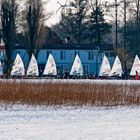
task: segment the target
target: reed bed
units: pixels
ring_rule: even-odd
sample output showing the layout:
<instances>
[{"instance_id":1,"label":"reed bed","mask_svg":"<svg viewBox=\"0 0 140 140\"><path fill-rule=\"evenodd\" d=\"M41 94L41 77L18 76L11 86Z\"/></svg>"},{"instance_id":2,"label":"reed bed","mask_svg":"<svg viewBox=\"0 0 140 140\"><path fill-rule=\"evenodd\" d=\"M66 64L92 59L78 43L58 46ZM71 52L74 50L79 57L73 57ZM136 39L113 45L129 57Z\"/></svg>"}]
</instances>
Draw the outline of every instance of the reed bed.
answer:
<instances>
[{"instance_id":1,"label":"reed bed","mask_svg":"<svg viewBox=\"0 0 140 140\"><path fill-rule=\"evenodd\" d=\"M17 104L39 105L54 106L68 105L73 106L108 106L129 105L139 105L140 103L140 86L138 85L130 85L126 84L122 85L114 84L106 84L96 83L92 84L88 83L66 83L60 82L62 83L49 82L45 83L36 83L16 82L0 82L0 103Z\"/></svg>"}]
</instances>

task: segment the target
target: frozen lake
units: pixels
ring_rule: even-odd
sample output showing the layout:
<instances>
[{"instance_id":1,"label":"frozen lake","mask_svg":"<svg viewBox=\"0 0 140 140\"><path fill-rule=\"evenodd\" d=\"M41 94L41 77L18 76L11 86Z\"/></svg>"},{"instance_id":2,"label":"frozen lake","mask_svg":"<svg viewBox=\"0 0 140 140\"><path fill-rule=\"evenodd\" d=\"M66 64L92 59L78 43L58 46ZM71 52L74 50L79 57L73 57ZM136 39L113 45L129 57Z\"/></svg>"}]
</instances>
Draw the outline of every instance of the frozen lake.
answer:
<instances>
[{"instance_id":1,"label":"frozen lake","mask_svg":"<svg viewBox=\"0 0 140 140\"><path fill-rule=\"evenodd\" d=\"M0 140L127 140L140 140L140 107L127 107L107 108L109 109L96 107L92 108L91 107L79 108L65 107L61 108L45 107L31 107L18 105L12 106L8 105L0 106Z\"/></svg>"},{"instance_id":2,"label":"frozen lake","mask_svg":"<svg viewBox=\"0 0 140 140\"><path fill-rule=\"evenodd\" d=\"M19 82L23 83L21 82L34 83L51 83L49 82L54 83L84 83L95 84L93 83L102 84L122 84L120 85L125 84L135 84L133 85L138 84L140 84L140 80L121 80L113 79L115 80L107 79L108 80L104 79L0 79L0 82L18 82L19 84Z\"/></svg>"}]
</instances>

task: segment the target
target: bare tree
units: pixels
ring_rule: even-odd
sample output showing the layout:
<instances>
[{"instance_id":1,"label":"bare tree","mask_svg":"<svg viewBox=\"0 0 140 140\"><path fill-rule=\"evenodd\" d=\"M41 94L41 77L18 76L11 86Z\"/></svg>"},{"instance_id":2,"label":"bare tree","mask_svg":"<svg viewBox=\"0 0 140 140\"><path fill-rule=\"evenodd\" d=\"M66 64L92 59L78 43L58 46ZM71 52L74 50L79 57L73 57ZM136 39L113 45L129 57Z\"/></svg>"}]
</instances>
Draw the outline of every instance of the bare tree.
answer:
<instances>
[{"instance_id":1,"label":"bare tree","mask_svg":"<svg viewBox=\"0 0 140 140\"><path fill-rule=\"evenodd\" d=\"M140 32L139 34L140 30L139 25L140 23L139 18L140 20L139 14L140 16L140 9L139 11L140 5L140 0L136 0L136 20L137 34L137 47L136 45L137 49L136 50L138 53L139 49L139 36Z\"/></svg>"},{"instance_id":2,"label":"bare tree","mask_svg":"<svg viewBox=\"0 0 140 140\"><path fill-rule=\"evenodd\" d=\"M9 70L10 72L10 66L12 59L12 54L14 50L15 42L16 31L17 27L16 25L16 21L18 10L18 5L16 0L2 0L1 5L1 35L5 44L5 46L7 58L6 62L7 66L7 71L8 69L7 73L7 75Z\"/></svg>"},{"instance_id":3,"label":"bare tree","mask_svg":"<svg viewBox=\"0 0 140 140\"><path fill-rule=\"evenodd\" d=\"M117 49L118 45L118 7L119 5L118 0L115 0L114 7L115 5L115 46Z\"/></svg>"},{"instance_id":4,"label":"bare tree","mask_svg":"<svg viewBox=\"0 0 140 140\"><path fill-rule=\"evenodd\" d=\"M140 20L139 22L140 18L140 9L139 11L140 5L140 0L134 0L136 1L130 0L129 0L131 3L131 5L129 9L129 15L131 15L128 21L128 24L132 23L132 27L130 28L129 26L130 29L128 30L133 30L133 32L135 32L133 36L135 37L135 43L133 43L135 47L135 51L137 51L134 53L138 53L139 47L139 36L140 32L139 34L140 30L140 26L139 28Z\"/></svg>"},{"instance_id":5,"label":"bare tree","mask_svg":"<svg viewBox=\"0 0 140 140\"><path fill-rule=\"evenodd\" d=\"M127 39L126 41L127 37L126 31L127 27L127 18L126 20L127 16L127 10L126 12L127 7L127 3L125 2L128 0L124 0L123 3L124 1L124 44L125 58L124 57L125 61L124 59L125 65L125 72L127 70L126 59L126 48L127 50L126 46L127 44L126 43Z\"/></svg>"},{"instance_id":6,"label":"bare tree","mask_svg":"<svg viewBox=\"0 0 140 140\"><path fill-rule=\"evenodd\" d=\"M44 27L45 16L43 12L43 5L42 0L37 0L31 1L33 0L27 0L26 4L25 9L23 12L23 18L24 16L23 23L24 23L23 26L25 42L26 49L28 54L30 58L33 52L36 57L37 57L38 54L45 41L44 39L44 42L40 42L41 38L45 38L41 36L44 34L42 34L42 30Z\"/></svg>"},{"instance_id":7,"label":"bare tree","mask_svg":"<svg viewBox=\"0 0 140 140\"><path fill-rule=\"evenodd\" d=\"M124 28L123 32L123 36L124 42L123 41L124 51L124 71L127 71L127 55L128 51L127 53L128 48L127 41L127 16L129 12L129 7L131 3L132 2L128 0L124 0L122 1L123 3L123 7L124 21L124 25L123 30Z\"/></svg>"},{"instance_id":8,"label":"bare tree","mask_svg":"<svg viewBox=\"0 0 140 140\"><path fill-rule=\"evenodd\" d=\"M112 30L113 28L112 34L114 43L114 47L116 48L120 47L121 43L120 45L121 39L119 38L122 38L121 34L119 32L120 26L121 28L123 21L122 23L123 18L121 16L123 12L122 10L121 12L122 8L122 1L120 0L114 0L111 2L105 2L105 8L107 16L111 17L110 18L110 22L111 22L113 26Z\"/></svg>"}]
</instances>

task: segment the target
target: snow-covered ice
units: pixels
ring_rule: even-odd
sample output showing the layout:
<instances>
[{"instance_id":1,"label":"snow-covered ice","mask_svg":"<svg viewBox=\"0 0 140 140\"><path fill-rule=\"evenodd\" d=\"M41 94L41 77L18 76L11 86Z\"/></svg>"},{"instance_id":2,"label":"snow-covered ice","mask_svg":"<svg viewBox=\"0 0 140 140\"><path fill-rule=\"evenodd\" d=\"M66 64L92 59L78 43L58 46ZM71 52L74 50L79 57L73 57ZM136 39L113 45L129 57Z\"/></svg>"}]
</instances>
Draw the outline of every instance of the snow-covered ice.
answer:
<instances>
[{"instance_id":1,"label":"snow-covered ice","mask_svg":"<svg viewBox=\"0 0 140 140\"><path fill-rule=\"evenodd\" d=\"M68 107L30 107L23 105L16 105L12 106L8 105L0 106L0 140L140 140L140 107L116 107L112 108L96 107L84 107L80 108Z\"/></svg>"},{"instance_id":2,"label":"snow-covered ice","mask_svg":"<svg viewBox=\"0 0 140 140\"><path fill-rule=\"evenodd\" d=\"M113 79L115 80L107 79L108 80L102 79L103 80L99 79L0 79L0 82L9 82L13 83L11 82L23 83L21 82L26 83L51 83L49 82L54 83L72 83L76 84L77 82L77 84L82 83L93 84L97 83L95 84L117 84L122 85L126 84L131 85L137 85L139 84L140 86L140 80L121 80Z\"/></svg>"}]
</instances>

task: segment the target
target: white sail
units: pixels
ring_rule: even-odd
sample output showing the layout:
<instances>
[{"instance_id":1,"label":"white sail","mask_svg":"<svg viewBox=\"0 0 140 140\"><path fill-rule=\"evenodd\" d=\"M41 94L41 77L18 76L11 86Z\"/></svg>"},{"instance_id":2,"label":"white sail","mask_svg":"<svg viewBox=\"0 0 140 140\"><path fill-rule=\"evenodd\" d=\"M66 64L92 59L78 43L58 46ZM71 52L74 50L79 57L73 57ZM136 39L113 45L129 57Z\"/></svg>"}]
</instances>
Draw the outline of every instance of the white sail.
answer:
<instances>
[{"instance_id":1,"label":"white sail","mask_svg":"<svg viewBox=\"0 0 140 140\"><path fill-rule=\"evenodd\" d=\"M118 56L116 56L113 66L111 72L111 76L120 76L121 77L123 72L122 67L122 65Z\"/></svg>"},{"instance_id":2,"label":"white sail","mask_svg":"<svg viewBox=\"0 0 140 140\"><path fill-rule=\"evenodd\" d=\"M111 69L110 64L106 56L107 55L104 55L102 63L100 68L99 75L100 76L110 76L111 73Z\"/></svg>"},{"instance_id":3,"label":"white sail","mask_svg":"<svg viewBox=\"0 0 140 140\"><path fill-rule=\"evenodd\" d=\"M39 71L37 62L35 57L32 53L32 56L28 67L26 75L29 76L39 76Z\"/></svg>"},{"instance_id":4,"label":"white sail","mask_svg":"<svg viewBox=\"0 0 140 140\"><path fill-rule=\"evenodd\" d=\"M3 69L1 61L0 62L0 75L3 75Z\"/></svg>"},{"instance_id":5,"label":"white sail","mask_svg":"<svg viewBox=\"0 0 140 140\"><path fill-rule=\"evenodd\" d=\"M55 61L52 55L50 54L48 58L48 60L45 67L43 74L44 75L57 75L57 70Z\"/></svg>"},{"instance_id":6,"label":"white sail","mask_svg":"<svg viewBox=\"0 0 140 140\"><path fill-rule=\"evenodd\" d=\"M78 55L78 53L76 56L73 64L70 72L70 75L78 75L83 76L83 67L80 59Z\"/></svg>"},{"instance_id":7,"label":"white sail","mask_svg":"<svg viewBox=\"0 0 140 140\"><path fill-rule=\"evenodd\" d=\"M2 38L1 38L0 42L0 46L5 46L5 44Z\"/></svg>"},{"instance_id":8,"label":"white sail","mask_svg":"<svg viewBox=\"0 0 140 140\"><path fill-rule=\"evenodd\" d=\"M17 53L16 58L13 64L11 72L11 76L24 76L25 74L25 68L22 60L19 54L18 55Z\"/></svg>"},{"instance_id":9,"label":"white sail","mask_svg":"<svg viewBox=\"0 0 140 140\"><path fill-rule=\"evenodd\" d=\"M140 60L138 56L136 55L131 69L130 74L131 76L135 76L136 74L136 70L140 75Z\"/></svg>"}]
</instances>

